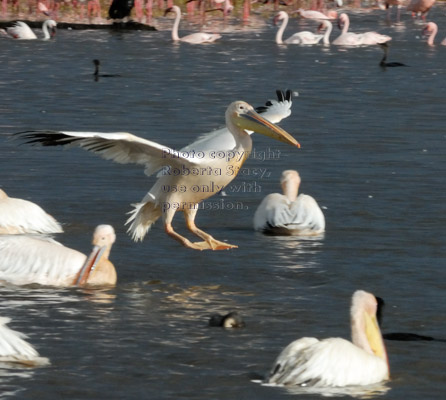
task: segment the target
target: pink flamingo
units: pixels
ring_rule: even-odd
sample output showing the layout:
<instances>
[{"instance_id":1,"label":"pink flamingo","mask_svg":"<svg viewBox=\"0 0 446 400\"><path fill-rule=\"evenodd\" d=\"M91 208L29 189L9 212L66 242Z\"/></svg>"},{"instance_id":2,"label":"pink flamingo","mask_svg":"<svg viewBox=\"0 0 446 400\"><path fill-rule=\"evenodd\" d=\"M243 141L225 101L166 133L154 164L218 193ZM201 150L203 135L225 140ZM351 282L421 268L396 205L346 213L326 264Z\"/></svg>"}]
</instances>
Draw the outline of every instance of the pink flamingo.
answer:
<instances>
[{"instance_id":1,"label":"pink flamingo","mask_svg":"<svg viewBox=\"0 0 446 400\"><path fill-rule=\"evenodd\" d=\"M411 1L407 8L408 11L412 11L412 16L415 17L416 15L421 16L421 19L426 20L426 16L435 3L435 0L411 0Z\"/></svg>"},{"instance_id":2,"label":"pink flamingo","mask_svg":"<svg viewBox=\"0 0 446 400\"><path fill-rule=\"evenodd\" d=\"M338 22L339 28L342 29L341 35L332 42L333 44L338 45L356 46L359 45L368 45L379 44L387 42L391 40L391 36L383 35L373 31L362 33L352 33L348 32L349 25L350 23L348 15L343 12L339 17Z\"/></svg>"},{"instance_id":3,"label":"pink flamingo","mask_svg":"<svg viewBox=\"0 0 446 400\"><path fill-rule=\"evenodd\" d=\"M146 22L147 24L151 24L153 15L153 0L147 0L146 5L145 3L146 18Z\"/></svg>"},{"instance_id":4,"label":"pink flamingo","mask_svg":"<svg viewBox=\"0 0 446 400\"><path fill-rule=\"evenodd\" d=\"M329 37L331 33L332 29L332 24L327 20L323 20L320 30L325 27L326 31L324 35L320 34L315 34L308 31L304 31L296 33L284 41L282 40L283 33L288 23L289 19L288 14L284 11L280 11L276 16L274 20L275 23L280 20L284 20L276 34L276 44L300 44L309 45L318 44L322 40L324 40L324 44L329 44Z\"/></svg>"},{"instance_id":5,"label":"pink flamingo","mask_svg":"<svg viewBox=\"0 0 446 400\"><path fill-rule=\"evenodd\" d=\"M404 2L404 0L385 0L385 8L387 11L387 19L389 22L391 18L390 16L391 12L391 8L394 6L398 7L397 8L396 22L399 22L400 20L401 8L403 6Z\"/></svg>"},{"instance_id":6,"label":"pink flamingo","mask_svg":"<svg viewBox=\"0 0 446 400\"><path fill-rule=\"evenodd\" d=\"M178 32L179 25L181 17L181 11L178 6L174 5L174 6L165 10L165 15L172 11L176 14L175 21L172 30L172 40L176 42L179 41L195 44L210 43L215 41L221 38L221 34L213 34L202 32L193 33L186 36L180 38Z\"/></svg>"},{"instance_id":7,"label":"pink flamingo","mask_svg":"<svg viewBox=\"0 0 446 400\"><path fill-rule=\"evenodd\" d=\"M427 43L432 46L434 45L434 41L435 37L438 32L438 28L437 24L433 22L428 22L430 23L427 23L423 30L423 35L428 35L428 38ZM446 45L446 37L440 44L442 45Z\"/></svg>"}]
</instances>

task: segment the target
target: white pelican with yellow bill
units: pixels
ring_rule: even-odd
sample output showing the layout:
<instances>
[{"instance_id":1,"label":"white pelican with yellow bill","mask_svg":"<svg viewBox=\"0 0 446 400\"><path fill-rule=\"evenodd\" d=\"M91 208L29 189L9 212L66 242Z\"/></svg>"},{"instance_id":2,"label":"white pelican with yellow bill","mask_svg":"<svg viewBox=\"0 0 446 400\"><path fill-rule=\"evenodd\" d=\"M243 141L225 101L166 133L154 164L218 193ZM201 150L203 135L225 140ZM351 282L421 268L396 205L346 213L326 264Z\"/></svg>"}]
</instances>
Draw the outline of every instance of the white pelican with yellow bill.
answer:
<instances>
[{"instance_id":1,"label":"white pelican with yellow bill","mask_svg":"<svg viewBox=\"0 0 446 400\"><path fill-rule=\"evenodd\" d=\"M79 251L66 247L52 239L42 235L0 235L0 280L15 285L21 285L36 284L61 287L76 286L80 287L89 286L115 286L117 279L116 271L109 259L110 251L116 237L113 227L109 225L99 225L94 231L92 243L94 248L88 257Z\"/></svg>"},{"instance_id":2,"label":"white pelican with yellow bill","mask_svg":"<svg viewBox=\"0 0 446 400\"><path fill-rule=\"evenodd\" d=\"M50 234L63 232L62 226L50 215L43 210L40 206L30 201L18 198L9 197L4 190L0 189L0 234L20 234L29 233Z\"/></svg>"},{"instance_id":3,"label":"white pelican with yellow bill","mask_svg":"<svg viewBox=\"0 0 446 400\"><path fill-rule=\"evenodd\" d=\"M225 113L226 129L216 134L212 133L200 138L194 143L179 151L125 132L110 133L54 131L28 131L14 134L25 139L27 143L39 143L45 146L64 145L77 145L89 151L95 152L104 158L120 163L134 163L143 165L145 173L149 176L158 171L157 180L153 186L140 203L136 204L127 223L131 223L129 232L135 241L142 240L154 222L162 216L166 233L186 247L198 250L210 249L215 250L231 249L237 246L214 239L211 235L199 229L194 223L199 203L224 189L236 176L252 150L251 130L296 147L300 147L299 143L288 133L256 112L252 106L243 101L235 101L229 105ZM171 225L176 211L182 211L185 216L187 228L195 235L204 240L200 242L193 242L176 232Z\"/></svg>"},{"instance_id":4,"label":"white pelican with yellow bill","mask_svg":"<svg viewBox=\"0 0 446 400\"><path fill-rule=\"evenodd\" d=\"M0 363L7 363L20 364L28 367L41 366L49 364L48 358L42 357L39 354L32 345L25 341L26 335L20 332L10 329L7 325L11 320L6 317L0 317Z\"/></svg>"},{"instance_id":5,"label":"white pelican with yellow bill","mask_svg":"<svg viewBox=\"0 0 446 400\"><path fill-rule=\"evenodd\" d=\"M265 383L271 385L318 387L338 387L372 385L389 379L389 369L387 355L383 340L376 317L378 303L374 295L359 289L352 295L351 316L351 322L352 342L339 338L330 338L322 340L308 337L294 341L283 350L274 363Z\"/></svg>"}]
</instances>

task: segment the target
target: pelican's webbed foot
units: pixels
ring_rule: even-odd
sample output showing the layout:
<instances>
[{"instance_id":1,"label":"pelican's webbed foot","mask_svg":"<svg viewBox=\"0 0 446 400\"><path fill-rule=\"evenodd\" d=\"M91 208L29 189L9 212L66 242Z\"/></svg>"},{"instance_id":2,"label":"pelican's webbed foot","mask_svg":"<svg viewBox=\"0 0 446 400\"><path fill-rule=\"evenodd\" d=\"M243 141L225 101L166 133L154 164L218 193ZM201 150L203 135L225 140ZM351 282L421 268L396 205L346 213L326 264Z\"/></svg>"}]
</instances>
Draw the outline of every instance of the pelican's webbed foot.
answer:
<instances>
[{"instance_id":1,"label":"pelican's webbed foot","mask_svg":"<svg viewBox=\"0 0 446 400\"><path fill-rule=\"evenodd\" d=\"M195 229L194 233L201 237L206 240L201 242L197 242L193 243L189 240L183 236L174 231L170 224L165 224L165 230L167 234L179 242L184 246L196 250L225 250L234 248L238 248L238 246L216 240L211 235L207 234L202 231Z\"/></svg>"},{"instance_id":2,"label":"pelican's webbed foot","mask_svg":"<svg viewBox=\"0 0 446 400\"><path fill-rule=\"evenodd\" d=\"M216 240L217 239L210 238L212 239L200 242L198 242L190 243L194 246L193 248L200 250L225 250L234 248L238 248L238 246Z\"/></svg>"}]
</instances>

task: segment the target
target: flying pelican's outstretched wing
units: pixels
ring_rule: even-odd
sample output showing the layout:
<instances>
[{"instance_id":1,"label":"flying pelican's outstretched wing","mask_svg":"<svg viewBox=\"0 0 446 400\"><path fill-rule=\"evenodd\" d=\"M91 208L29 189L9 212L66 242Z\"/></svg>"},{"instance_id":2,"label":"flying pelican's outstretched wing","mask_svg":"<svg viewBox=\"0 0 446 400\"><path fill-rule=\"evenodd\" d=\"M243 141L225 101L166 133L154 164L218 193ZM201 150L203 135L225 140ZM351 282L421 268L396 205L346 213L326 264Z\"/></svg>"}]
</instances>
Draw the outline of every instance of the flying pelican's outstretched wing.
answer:
<instances>
[{"instance_id":1,"label":"flying pelican's outstretched wing","mask_svg":"<svg viewBox=\"0 0 446 400\"><path fill-rule=\"evenodd\" d=\"M119 163L124 164L130 163L141 164L145 166L145 172L148 177L163 166L167 165L180 168L183 166L188 167L193 167L200 163L200 158L186 157L179 152L152 141L147 140L126 132L105 133L95 132L56 131L46 130L37 130L35 131L27 131L15 133L14 135L24 139L26 143L32 144L37 143L44 146L72 146L77 145L84 149L95 153L106 159Z\"/></svg>"}]
</instances>

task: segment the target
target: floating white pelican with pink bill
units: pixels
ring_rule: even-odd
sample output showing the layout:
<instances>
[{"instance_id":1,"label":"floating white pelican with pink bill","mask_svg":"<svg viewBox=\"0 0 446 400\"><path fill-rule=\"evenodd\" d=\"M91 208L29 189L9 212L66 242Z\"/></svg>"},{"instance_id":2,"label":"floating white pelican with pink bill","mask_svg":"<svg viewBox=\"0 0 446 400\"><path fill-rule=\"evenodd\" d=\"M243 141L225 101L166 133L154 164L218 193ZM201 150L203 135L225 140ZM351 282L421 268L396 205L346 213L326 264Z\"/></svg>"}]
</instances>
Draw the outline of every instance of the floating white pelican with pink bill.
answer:
<instances>
[{"instance_id":1,"label":"floating white pelican with pink bill","mask_svg":"<svg viewBox=\"0 0 446 400\"><path fill-rule=\"evenodd\" d=\"M110 225L99 225L95 230L92 241L93 249L89 257L79 251L66 247L50 238L42 235L0 235L0 282L4 281L14 285L38 284L42 285L63 287L74 286L115 286L117 279L116 270L108 258L113 244L116 238L114 230Z\"/></svg>"},{"instance_id":2,"label":"floating white pelican with pink bill","mask_svg":"<svg viewBox=\"0 0 446 400\"><path fill-rule=\"evenodd\" d=\"M77 145L86 150L96 153L102 157L122 164L133 163L144 165L144 173L149 176L159 171L156 182L140 203L135 204L131 216L127 221L130 225L129 232L135 241L142 240L154 222L162 216L166 233L186 247L198 250L210 249L215 250L231 249L237 246L214 239L211 235L199 229L194 223L199 203L224 189L236 176L252 149L251 131L256 132L299 148L299 143L287 132L268 120L268 111L271 110L272 119L278 120L277 104L283 99L283 115L288 117L292 94L288 92L275 103L269 101L262 117L252 106L243 101L236 101L230 104L225 113L226 129L210 133L200 138L192 144L179 151L125 132L108 133L90 132L55 131L47 130L20 132L14 135L24 139L28 143L39 143L45 146L65 145L70 146ZM204 240L200 242L193 242L176 232L172 226L172 221L177 211L182 211L185 217L187 228L195 235Z\"/></svg>"},{"instance_id":3,"label":"floating white pelican with pink bill","mask_svg":"<svg viewBox=\"0 0 446 400\"><path fill-rule=\"evenodd\" d=\"M26 335L20 332L10 329L7 325L11 320L5 317L0 317L0 363L10 363L23 365L28 367L41 366L49 364L48 358L40 357L39 353L35 350L33 346L26 341Z\"/></svg>"},{"instance_id":4,"label":"floating white pelican with pink bill","mask_svg":"<svg viewBox=\"0 0 446 400\"><path fill-rule=\"evenodd\" d=\"M350 314L351 318L351 324L352 342L339 338L331 338L320 340L315 338L305 337L292 342L283 350L275 361L264 383L270 385L297 386L310 388L322 388L372 385L389 379L389 368L387 354L376 316L378 303L374 295L359 289L353 294Z\"/></svg>"}]
</instances>

